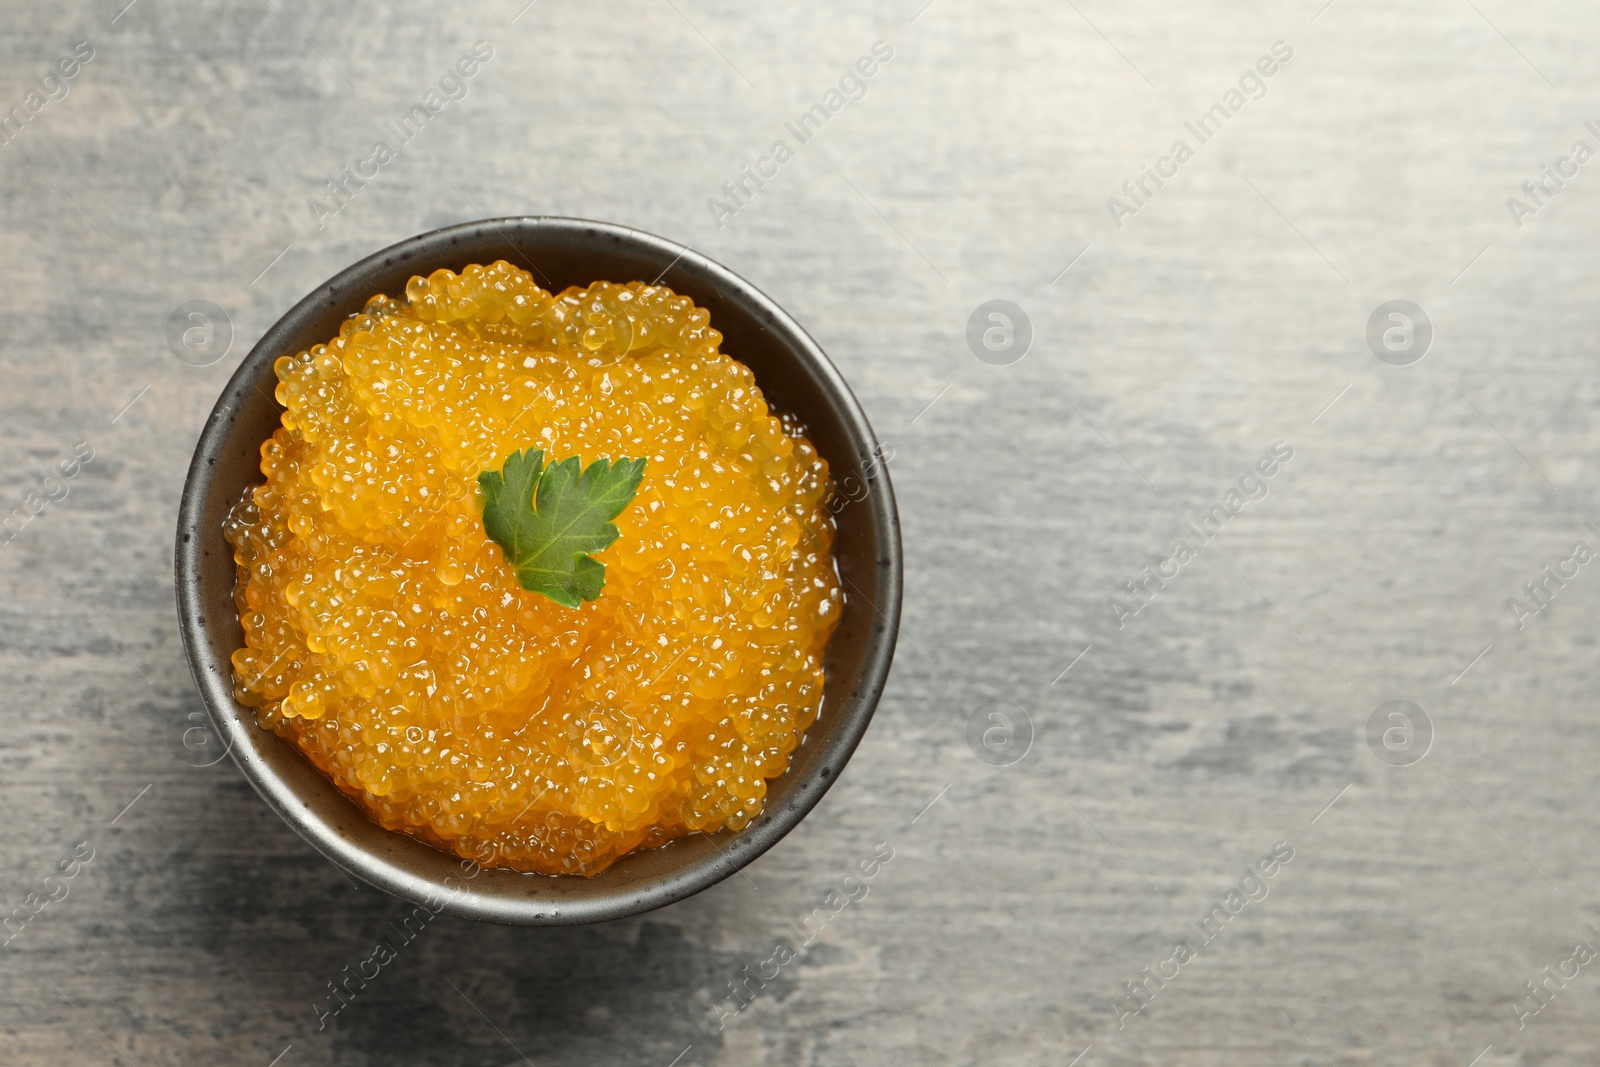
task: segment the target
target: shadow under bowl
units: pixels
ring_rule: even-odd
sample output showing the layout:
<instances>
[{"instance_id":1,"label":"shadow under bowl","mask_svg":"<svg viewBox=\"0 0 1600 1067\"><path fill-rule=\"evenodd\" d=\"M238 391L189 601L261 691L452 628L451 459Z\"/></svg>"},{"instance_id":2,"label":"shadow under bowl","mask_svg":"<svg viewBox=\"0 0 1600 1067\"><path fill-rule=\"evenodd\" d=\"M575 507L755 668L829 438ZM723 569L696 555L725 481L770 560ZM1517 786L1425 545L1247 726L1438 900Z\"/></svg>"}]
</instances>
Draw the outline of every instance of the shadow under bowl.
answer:
<instances>
[{"instance_id":1,"label":"shadow under bowl","mask_svg":"<svg viewBox=\"0 0 1600 1067\"><path fill-rule=\"evenodd\" d=\"M687 248L626 227L571 218L521 217L467 223L412 237L346 268L298 303L265 334L233 374L202 431L183 490L176 540L176 582L182 636L195 681L220 739L254 788L279 815L338 867L395 896L464 918L523 925L568 925L625 917L681 900L731 875L773 846L809 812L839 775L867 728L890 670L901 606L902 556L898 515L876 438L847 384L811 337L768 297L723 267ZM260 446L281 423L273 362L327 341L375 292L400 297L410 277L499 259L530 270L540 285L551 292L599 281L658 281L708 310L726 353L748 365L772 407L798 415L840 487L855 487L836 514L835 556L845 595L841 621L825 653L824 707L782 776L770 782L763 813L740 833L692 834L661 848L630 853L594 877L535 875L500 869L479 869L414 838L379 827L286 741L256 725L254 712L234 701L230 656L244 641L233 598L237 567L223 535L223 520L246 487L261 483Z\"/></svg>"}]
</instances>

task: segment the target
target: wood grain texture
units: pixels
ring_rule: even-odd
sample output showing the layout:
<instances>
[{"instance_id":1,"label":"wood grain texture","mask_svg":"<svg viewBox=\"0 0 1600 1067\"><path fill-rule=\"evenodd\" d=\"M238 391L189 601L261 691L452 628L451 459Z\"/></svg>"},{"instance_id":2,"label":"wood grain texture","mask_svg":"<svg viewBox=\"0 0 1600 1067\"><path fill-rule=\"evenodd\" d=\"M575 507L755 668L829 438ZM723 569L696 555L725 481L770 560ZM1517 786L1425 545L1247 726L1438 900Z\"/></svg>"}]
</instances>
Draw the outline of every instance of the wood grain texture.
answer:
<instances>
[{"instance_id":1,"label":"wood grain texture","mask_svg":"<svg viewBox=\"0 0 1600 1067\"><path fill-rule=\"evenodd\" d=\"M1600 13L1582 3L1138 2L741 5L729 2L349 4L75 1L0 5L0 109L23 106L50 64L87 39L95 56L0 149L0 514L22 505L79 441L95 456L1 551L0 908L19 908L80 841L95 855L28 924L15 923L0 963L0 1061L8 1064L859 1065L1579 1065L1600 1060L1600 971L1586 966L1518 1029L1522 985L1600 938L1595 692L1600 565L1585 566L1520 630L1505 603L1598 524L1600 162L1584 166L1518 227L1506 201L1593 133ZM405 909L345 880L264 807L226 760L210 767L182 739L199 709L176 633L170 548L178 494L195 437L221 385L253 340L301 295L352 260L412 233L470 218L552 212L624 222L693 245L765 289L810 329L851 381L893 455L909 567L901 651L872 731L827 801L743 877L642 919L556 932L435 921L321 1030L315 1008ZM1120 630L1107 607L1280 441L1294 458ZM481 39L495 54L425 128L321 226L308 206ZM1295 858L1122 1029L1117 999L1280 841ZM1420 363L1390 367L1367 349L1368 315L1393 298L1425 307L1437 337ZM968 314L993 297L1024 307L1035 339L1020 362L991 367L967 348ZM1394 698L1422 706L1435 732L1427 757L1408 767L1380 762L1365 738L1374 708ZM195 298L226 309L233 348L213 366L191 367L168 351L168 314ZM996 700L1026 711L1032 746L1014 766L990 767L968 747L968 719ZM807 144L785 130L881 38L895 52ZM1205 145L1186 130L1279 40L1294 53ZM705 202L782 137L795 154L720 227ZM1105 203L1183 137L1196 154L1117 227ZM882 841L895 857L805 945L805 922ZM804 949L736 1015L728 994L783 938Z\"/></svg>"}]
</instances>

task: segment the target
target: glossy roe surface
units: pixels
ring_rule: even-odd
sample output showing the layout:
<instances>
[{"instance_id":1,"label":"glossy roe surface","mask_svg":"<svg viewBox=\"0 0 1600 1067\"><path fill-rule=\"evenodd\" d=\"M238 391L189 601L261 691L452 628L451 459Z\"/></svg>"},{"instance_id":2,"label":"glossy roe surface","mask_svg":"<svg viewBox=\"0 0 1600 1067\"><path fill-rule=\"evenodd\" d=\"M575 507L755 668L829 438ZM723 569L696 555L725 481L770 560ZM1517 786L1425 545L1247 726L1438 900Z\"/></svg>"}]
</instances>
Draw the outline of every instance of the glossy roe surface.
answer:
<instances>
[{"instance_id":1,"label":"glossy roe surface","mask_svg":"<svg viewBox=\"0 0 1600 1067\"><path fill-rule=\"evenodd\" d=\"M661 286L602 283L549 295L524 271L499 262L412 280L402 301L378 295L327 344L277 362L283 426L262 446L262 484L236 506L226 528L239 568L236 598L248 645L233 655L236 695L387 828L409 833L487 865L548 873L596 874L625 852L696 831L739 830L761 811L767 780L779 776L821 706L823 651L843 604L833 560L829 469L797 427L769 411L747 367L723 354L706 312ZM607 581L599 600L572 611L522 588L483 529L476 477L517 449L542 447L549 458L648 457L640 492L616 521L622 537L600 555Z\"/></svg>"}]
</instances>

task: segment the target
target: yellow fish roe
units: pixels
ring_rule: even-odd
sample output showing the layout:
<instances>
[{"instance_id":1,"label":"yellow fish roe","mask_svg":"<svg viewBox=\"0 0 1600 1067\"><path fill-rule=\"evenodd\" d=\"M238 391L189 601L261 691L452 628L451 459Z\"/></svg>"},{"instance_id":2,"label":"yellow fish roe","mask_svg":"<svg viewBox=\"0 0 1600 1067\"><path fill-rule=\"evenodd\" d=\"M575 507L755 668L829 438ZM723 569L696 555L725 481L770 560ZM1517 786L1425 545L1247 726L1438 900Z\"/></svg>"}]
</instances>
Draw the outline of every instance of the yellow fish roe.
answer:
<instances>
[{"instance_id":1,"label":"yellow fish roe","mask_svg":"<svg viewBox=\"0 0 1600 1067\"><path fill-rule=\"evenodd\" d=\"M829 469L793 420L770 412L748 367L722 353L707 312L662 286L600 282L550 295L527 273L502 261L410 280L404 302L377 295L326 344L276 362L283 425L261 448L265 483L245 494L225 526L239 569L235 596L247 644L232 655L236 696L381 823L494 867L592 876L629 851L697 831L740 830L761 811L768 780L781 775L823 700L822 654L843 606L832 554ZM646 457L642 487L616 522L622 536L596 558L607 566L601 597L572 611L522 587L483 525L477 475L521 448L542 448L550 459Z\"/></svg>"}]
</instances>

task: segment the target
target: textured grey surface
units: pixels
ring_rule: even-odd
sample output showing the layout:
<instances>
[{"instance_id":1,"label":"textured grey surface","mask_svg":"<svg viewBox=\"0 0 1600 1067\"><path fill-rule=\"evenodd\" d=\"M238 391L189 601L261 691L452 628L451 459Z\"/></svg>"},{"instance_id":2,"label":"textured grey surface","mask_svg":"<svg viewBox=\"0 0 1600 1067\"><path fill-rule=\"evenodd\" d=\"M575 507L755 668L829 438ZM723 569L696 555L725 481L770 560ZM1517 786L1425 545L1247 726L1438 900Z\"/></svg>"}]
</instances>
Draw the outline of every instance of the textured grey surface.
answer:
<instances>
[{"instance_id":1,"label":"textured grey surface","mask_svg":"<svg viewBox=\"0 0 1600 1067\"><path fill-rule=\"evenodd\" d=\"M21 106L50 63L87 39L95 57L0 150L0 513L22 505L80 440L95 456L1 551L3 908L67 893L12 929L0 966L0 1062L24 1064L783 1064L1577 1065L1600 1059L1596 964L1549 991L1537 1016L1522 984L1600 940L1593 698L1600 577L1587 565L1521 630L1505 603L1599 522L1595 162L1517 227L1505 202L1600 120L1593 5L1486 0L980 4L955 0L772 7L728 3L234 4L99 0L0 9L0 109ZM809 327L851 380L894 456L909 561L902 649L878 718L840 783L798 830L742 877L644 919L551 933L436 920L320 1031L327 982L369 956L402 908L343 879L263 807L227 762L203 768L181 739L197 706L176 636L169 548L178 490L196 432L231 367L266 326L315 283L370 250L442 223L519 212L619 220L695 246L760 285ZM1105 605L1280 440L1295 457L1123 630ZM721 229L705 204L881 38L895 57ZM495 57L322 229L307 204L480 39ZM1119 230L1105 206L1280 39L1294 57ZM1295 858L1121 1030L1122 985L1159 960L1279 841ZM1392 298L1420 303L1438 334L1420 363L1390 367L1367 350L1367 316ZM1023 306L1036 334L1023 360L995 368L967 350L967 316L996 296ZM167 316L193 298L224 307L236 336L226 358L193 368L168 351ZM1380 762L1365 737L1374 708L1396 698L1420 704L1435 729L1428 755L1407 767ZM1035 736L1020 763L995 769L968 747L968 717L992 700L1024 708ZM805 946L796 928L881 841L895 858ZM743 1011L719 1023L728 991L786 938L804 949ZM94 855L68 882L44 880L83 841Z\"/></svg>"}]
</instances>

